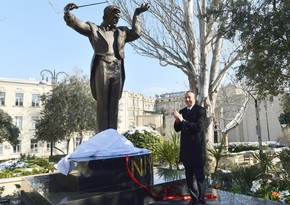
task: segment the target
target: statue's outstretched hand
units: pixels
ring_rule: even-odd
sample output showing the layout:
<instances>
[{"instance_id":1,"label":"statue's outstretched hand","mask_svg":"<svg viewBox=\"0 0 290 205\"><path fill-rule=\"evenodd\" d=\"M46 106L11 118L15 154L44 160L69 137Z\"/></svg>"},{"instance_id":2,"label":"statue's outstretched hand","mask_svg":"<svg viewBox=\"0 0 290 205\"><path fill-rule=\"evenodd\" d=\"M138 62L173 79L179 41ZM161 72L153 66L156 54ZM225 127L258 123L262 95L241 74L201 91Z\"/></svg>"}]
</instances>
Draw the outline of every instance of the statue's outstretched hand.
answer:
<instances>
[{"instance_id":1,"label":"statue's outstretched hand","mask_svg":"<svg viewBox=\"0 0 290 205\"><path fill-rule=\"evenodd\" d=\"M64 8L64 12L66 13L74 9L77 9L79 7L77 5L73 3L71 3L67 4Z\"/></svg>"},{"instance_id":2,"label":"statue's outstretched hand","mask_svg":"<svg viewBox=\"0 0 290 205\"><path fill-rule=\"evenodd\" d=\"M142 5L138 8L136 8L135 13L138 14L142 13L147 11L150 7L148 4L148 3L144 4L140 4Z\"/></svg>"}]
</instances>

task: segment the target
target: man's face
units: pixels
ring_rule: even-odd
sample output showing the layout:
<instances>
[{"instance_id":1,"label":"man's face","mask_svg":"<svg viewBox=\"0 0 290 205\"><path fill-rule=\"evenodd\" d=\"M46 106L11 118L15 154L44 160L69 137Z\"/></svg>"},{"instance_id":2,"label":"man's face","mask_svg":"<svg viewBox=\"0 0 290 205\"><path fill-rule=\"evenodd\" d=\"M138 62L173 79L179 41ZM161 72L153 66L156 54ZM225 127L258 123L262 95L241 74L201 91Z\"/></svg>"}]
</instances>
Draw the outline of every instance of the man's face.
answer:
<instances>
[{"instance_id":1,"label":"man's face","mask_svg":"<svg viewBox=\"0 0 290 205\"><path fill-rule=\"evenodd\" d=\"M195 95L191 92L187 92L185 95L185 104L188 106L186 107L190 107L195 104Z\"/></svg>"},{"instance_id":2,"label":"man's face","mask_svg":"<svg viewBox=\"0 0 290 205\"><path fill-rule=\"evenodd\" d=\"M120 11L116 9L115 9L111 11L113 12L112 13L107 15L107 21L109 25L112 25L116 26L120 18Z\"/></svg>"}]
</instances>

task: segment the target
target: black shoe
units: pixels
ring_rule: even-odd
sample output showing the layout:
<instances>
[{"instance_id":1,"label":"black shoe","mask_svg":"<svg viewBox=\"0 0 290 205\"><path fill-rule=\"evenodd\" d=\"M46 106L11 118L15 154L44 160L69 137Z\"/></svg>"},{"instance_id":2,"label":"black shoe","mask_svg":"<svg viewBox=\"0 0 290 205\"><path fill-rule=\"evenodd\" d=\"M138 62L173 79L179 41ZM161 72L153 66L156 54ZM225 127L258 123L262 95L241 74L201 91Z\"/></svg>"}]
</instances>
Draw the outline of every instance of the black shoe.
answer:
<instances>
[{"instance_id":1,"label":"black shoe","mask_svg":"<svg viewBox=\"0 0 290 205\"><path fill-rule=\"evenodd\" d=\"M206 204L205 200L192 200L187 204L185 205L205 205Z\"/></svg>"}]
</instances>

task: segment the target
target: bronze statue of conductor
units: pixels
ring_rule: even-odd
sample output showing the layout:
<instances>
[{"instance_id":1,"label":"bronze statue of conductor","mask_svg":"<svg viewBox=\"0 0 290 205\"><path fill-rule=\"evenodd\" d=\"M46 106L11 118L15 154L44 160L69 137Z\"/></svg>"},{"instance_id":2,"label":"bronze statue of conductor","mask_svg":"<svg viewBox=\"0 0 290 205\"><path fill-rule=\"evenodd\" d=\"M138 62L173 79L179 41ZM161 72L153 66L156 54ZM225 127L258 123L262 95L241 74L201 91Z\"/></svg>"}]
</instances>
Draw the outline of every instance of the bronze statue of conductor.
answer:
<instances>
[{"instance_id":1,"label":"bronze statue of conductor","mask_svg":"<svg viewBox=\"0 0 290 205\"><path fill-rule=\"evenodd\" d=\"M79 19L70 11L79 7L75 3L70 3L64 7L64 19L67 25L79 33L88 37L94 51L94 54L92 58L91 65L90 83L92 94L97 103L97 111L98 131L100 132L109 128L117 129L118 115L118 109L119 99L121 98L122 94L125 77L124 64L124 49L125 43L133 41L139 38L141 34L141 27L140 14L148 10L149 8L148 4L143 4L135 10L132 23L132 27L131 29L125 26L116 26L120 18L121 9L114 5L109 5L104 9L102 25L97 25L91 22L84 22Z\"/></svg>"}]
</instances>

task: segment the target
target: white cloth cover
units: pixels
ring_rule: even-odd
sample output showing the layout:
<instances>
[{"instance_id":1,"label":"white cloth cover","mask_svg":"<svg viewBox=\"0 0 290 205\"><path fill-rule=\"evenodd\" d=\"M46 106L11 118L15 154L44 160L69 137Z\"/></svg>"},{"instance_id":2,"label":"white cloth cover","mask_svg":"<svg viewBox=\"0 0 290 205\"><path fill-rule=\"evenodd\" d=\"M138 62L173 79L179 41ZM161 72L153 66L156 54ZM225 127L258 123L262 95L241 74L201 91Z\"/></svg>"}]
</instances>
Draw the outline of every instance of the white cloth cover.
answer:
<instances>
[{"instance_id":1,"label":"white cloth cover","mask_svg":"<svg viewBox=\"0 0 290 205\"><path fill-rule=\"evenodd\" d=\"M77 149L72 153L61 159L54 167L63 174L68 175L72 170L75 166L73 159L78 159L88 157L105 157L125 155L135 154L144 152L148 152L150 150L140 148L136 148L127 138L120 134L114 129L108 129L99 133L77 147Z\"/></svg>"}]
</instances>

